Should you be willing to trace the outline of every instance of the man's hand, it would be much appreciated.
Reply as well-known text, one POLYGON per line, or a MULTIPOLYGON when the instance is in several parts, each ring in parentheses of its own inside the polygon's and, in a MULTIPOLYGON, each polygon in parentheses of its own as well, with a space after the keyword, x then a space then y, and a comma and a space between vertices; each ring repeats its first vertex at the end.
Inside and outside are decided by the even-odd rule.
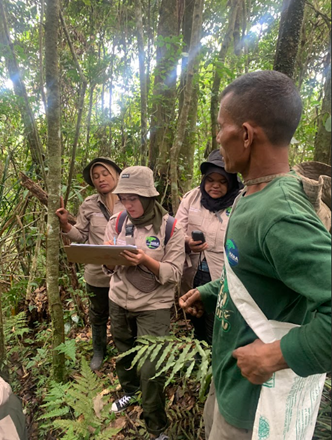
POLYGON ((289 368, 283 357, 280 347, 280 340, 269 344, 264 343, 258 339, 252 343, 234 350, 232 354, 237 360, 237 364, 241 371, 241 374, 252 383, 258 385, 265 383, 273 374, 273 373, 282 369, 289 368))
POLYGON ((191 314, 191 315, 196 317, 199 318, 203 315, 204 311, 204 307, 202 302, 201 299, 200 293, 197 289, 193 289, 189 291, 179 299, 179 304, 182 309, 187 313, 191 314))
POLYGON ((199 253, 205 251, 207 248, 208 250, 208 245, 206 242, 202 244, 202 241, 194 241, 191 237, 187 242, 187 243, 189 247, 192 252, 199 253))

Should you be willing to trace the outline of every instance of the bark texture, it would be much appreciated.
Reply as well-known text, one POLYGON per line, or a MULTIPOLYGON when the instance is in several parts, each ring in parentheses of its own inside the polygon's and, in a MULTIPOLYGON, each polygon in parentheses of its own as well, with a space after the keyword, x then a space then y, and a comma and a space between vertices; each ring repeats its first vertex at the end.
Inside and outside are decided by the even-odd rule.
POLYGON ((140 81, 141 103, 141 134, 140 157, 140 161, 141 165, 145 166, 147 161, 147 95, 147 78, 145 64, 145 54, 144 33, 143 29, 142 8, 141 0, 135 0, 135 13, 137 28, 137 33, 138 53, 139 59, 140 81))
POLYGON ((299 45, 306 1, 304 0, 284 0, 283 3, 278 39, 274 64, 274 70, 281 72, 287 75, 291 78, 293 78, 299 45))
POLYGON ((327 71, 327 75, 324 90, 324 96, 322 105, 321 112, 318 119, 318 127, 315 142, 315 149, 314 160, 320 162, 331 164, 331 131, 328 131, 325 126, 326 124, 326 120, 330 117, 331 119, 331 64, 330 64, 327 71))
POLYGON ((211 118, 211 124, 212 142, 211 151, 218 148, 218 145, 216 140, 217 134, 217 119, 219 107, 219 95, 221 80, 220 66, 224 64, 228 50, 231 44, 234 37, 235 27, 238 20, 239 22, 238 16, 242 10, 241 0, 232 0, 230 4, 229 18, 227 30, 222 43, 219 54, 216 68, 213 80, 210 112, 211 118))
POLYGON ((184 101, 178 122, 174 141, 171 150, 170 174, 171 184, 171 188, 172 208, 173 212, 177 211, 179 205, 178 176, 178 162, 180 151, 184 141, 187 125, 192 96, 194 70, 195 62, 196 62, 197 50, 200 44, 203 15, 204 0, 195 0, 193 16, 193 23, 190 47, 186 85, 184 95, 184 101))
MULTIPOLYGON (((199 45, 197 49, 197 55, 195 59, 193 84, 191 102, 188 117, 188 122, 184 141, 180 153, 180 163, 182 171, 180 173, 180 177, 181 185, 180 189, 181 193, 185 193, 191 189, 194 165, 194 154, 197 143, 197 136, 196 129, 198 105, 199 84, 197 76, 199 67, 200 53, 201 45, 199 45)), ((187 54, 189 50, 192 32, 195 0, 185 0, 183 20, 183 34, 184 46, 183 51, 187 54)), ((182 69, 180 85, 181 92, 179 102, 179 113, 181 113, 183 107, 185 90, 186 88, 188 56, 184 56, 182 59, 182 69)))
POLYGON ((168 170, 169 154, 173 141, 173 131, 171 127, 171 123, 174 119, 174 111, 176 96, 176 71, 178 59, 177 56, 177 45, 171 40, 179 36, 177 8, 177 0, 162 0, 159 17, 158 32, 158 36, 159 42, 157 50, 154 89, 152 103, 152 110, 149 161, 149 166, 156 171, 155 174, 167 176, 168 170))
POLYGON ((39 167, 46 186, 46 176, 43 158, 42 146, 32 110, 31 109, 28 96, 19 68, 16 58, 13 45, 11 41, 7 23, 4 1, 0 0, 0 41, 5 59, 6 65, 10 78, 13 83, 15 93, 19 100, 18 105, 24 127, 26 137, 30 148, 32 159, 39 167))
POLYGON ((49 192, 48 203, 47 244, 47 272, 46 276, 49 305, 53 329, 53 371, 54 379, 59 382, 64 381, 64 354, 60 354, 55 348, 64 342, 64 327, 62 303, 60 299, 58 282, 59 274, 59 222, 55 212, 59 205, 61 182, 61 157, 60 126, 60 98, 59 79, 58 56, 58 37, 60 10, 60 4, 59 0, 47 0, 46 5, 46 18, 45 49, 46 75, 47 95, 48 151, 49 166, 48 183, 49 192))

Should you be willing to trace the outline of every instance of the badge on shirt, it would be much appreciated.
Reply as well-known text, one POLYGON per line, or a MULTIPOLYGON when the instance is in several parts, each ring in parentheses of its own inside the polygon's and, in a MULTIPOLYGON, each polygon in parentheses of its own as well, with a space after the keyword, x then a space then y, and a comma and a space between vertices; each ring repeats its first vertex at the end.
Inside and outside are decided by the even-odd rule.
POLYGON ((232 207, 228 207, 226 210, 226 215, 229 217, 231 213, 232 209, 232 207))
POLYGON ((229 239, 226 243, 226 253, 230 266, 234 267, 235 266, 239 263, 239 252, 237 247, 234 241, 229 239))
POLYGON ((146 238, 146 244, 149 249, 155 249, 159 248, 160 244, 160 241, 158 237, 154 236, 150 236, 146 238))

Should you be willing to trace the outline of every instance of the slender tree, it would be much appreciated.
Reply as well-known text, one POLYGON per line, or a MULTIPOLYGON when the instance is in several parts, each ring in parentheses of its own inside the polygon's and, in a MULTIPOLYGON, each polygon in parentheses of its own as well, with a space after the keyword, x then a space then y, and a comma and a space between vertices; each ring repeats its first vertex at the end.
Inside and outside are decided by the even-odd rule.
POLYGON ((8 73, 13 83, 15 92, 20 101, 19 109, 20 109, 22 120, 33 160, 40 168, 42 176, 46 185, 46 177, 43 157, 42 146, 37 127, 33 113, 29 103, 29 99, 24 82, 22 80, 21 74, 8 28, 4 1, 0 0, 0 42, 4 52, 8 73))
POLYGON ((46 7, 45 59, 46 67, 47 105, 48 141, 48 156, 49 162, 48 185, 49 190, 48 205, 47 236, 47 257, 46 255, 47 269, 46 278, 50 312, 53 329, 53 372, 55 380, 59 381, 63 381, 64 377, 64 355, 59 353, 55 348, 64 342, 64 330, 63 311, 59 293, 59 286, 58 282, 59 276, 59 222, 55 212, 59 206, 61 182, 61 154, 60 131, 60 104, 58 54, 58 34, 60 18, 60 0, 46 0, 46 7))
POLYGON ((281 19, 280 23, 278 40, 277 45, 274 63, 274 69, 287 75, 293 79, 299 45, 303 20, 306 0, 284 0, 283 2, 281 19))
MULTIPOLYGON (((201 44, 197 48, 197 55, 195 58, 194 73, 191 102, 188 117, 188 122, 184 141, 181 147, 180 156, 179 156, 182 172, 180 172, 181 187, 180 189, 182 194, 190 190, 192 186, 192 182, 194 163, 194 154, 197 143, 197 134, 196 132, 198 113, 199 82, 198 78, 201 44)), ((184 4, 183 25, 183 31, 182 29, 184 45, 183 49, 184 55, 182 59, 182 69, 180 83, 179 114, 181 113, 183 106, 186 87, 188 58, 188 51, 189 51, 193 25, 195 0, 185 0, 184 4)))
POLYGON ((152 102, 152 112, 150 132, 149 166, 153 169, 157 168, 157 174, 167 179, 169 158, 169 153, 172 145, 173 137, 173 131, 170 125, 174 119, 174 112, 176 96, 176 89, 178 53, 177 41, 179 33, 177 7, 177 0, 162 0, 159 14, 157 56, 156 57, 157 64, 155 70, 155 78, 152 102))
POLYGON ((141 0, 135 0, 135 12, 137 27, 137 32, 138 54, 139 59, 140 81, 141 103, 141 140, 140 151, 141 165, 146 165, 147 157, 147 103, 148 99, 147 94, 147 78, 145 64, 145 52, 144 37, 141 0))
POLYGON ((197 56, 197 49, 200 44, 201 33, 203 16, 204 0, 195 0, 193 15, 194 16, 193 23, 193 28, 189 52, 189 58, 186 85, 184 96, 184 101, 178 122, 174 141, 171 150, 170 155, 172 159, 170 165, 171 192, 173 213, 177 211, 179 203, 178 178, 178 160, 180 152, 185 136, 192 96, 193 80, 194 73, 195 59, 197 56))
POLYGON ((242 0, 231 0, 229 4, 230 6, 229 13, 228 26, 222 42, 214 75, 212 88, 210 113, 211 117, 212 146, 211 151, 219 147, 216 140, 217 134, 217 124, 216 124, 219 106, 219 95, 221 80, 220 68, 217 67, 225 63, 226 55, 234 37, 235 26, 237 21, 238 21, 237 16, 241 13, 242 9, 242 0))
POLYGON ((315 149, 314 160, 328 164, 331 164, 331 64, 327 67, 327 73, 325 83, 324 92, 324 96, 321 111, 318 120, 318 127, 315 142, 315 149), (327 123, 328 119, 330 122, 330 126, 327 128, 327 123))

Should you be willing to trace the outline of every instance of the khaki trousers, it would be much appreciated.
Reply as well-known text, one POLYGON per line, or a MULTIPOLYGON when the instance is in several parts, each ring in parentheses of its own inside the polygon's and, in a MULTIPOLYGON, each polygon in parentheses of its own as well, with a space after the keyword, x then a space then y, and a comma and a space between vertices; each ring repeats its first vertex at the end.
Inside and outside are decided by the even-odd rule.
POLYGON ((209 395, 205 404, 204 412, 205 432, 205 436, 206 440, 251 440, 252 436, 252 431, 244 429, 237 428, 229 424, 220 413, 216 397, 214 384, 212 381, 211 385, 209 395))

